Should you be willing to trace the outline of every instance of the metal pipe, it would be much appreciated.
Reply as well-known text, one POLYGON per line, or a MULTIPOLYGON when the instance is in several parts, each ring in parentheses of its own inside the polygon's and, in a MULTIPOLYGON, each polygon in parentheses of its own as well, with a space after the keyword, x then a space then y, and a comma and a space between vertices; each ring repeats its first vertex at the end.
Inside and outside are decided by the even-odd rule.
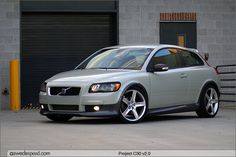
POLYGON ((19 68, 19 60, 15 59, 10 61, 10 107, 11 111, 18 112, 20 109, 20 85, 19 68))

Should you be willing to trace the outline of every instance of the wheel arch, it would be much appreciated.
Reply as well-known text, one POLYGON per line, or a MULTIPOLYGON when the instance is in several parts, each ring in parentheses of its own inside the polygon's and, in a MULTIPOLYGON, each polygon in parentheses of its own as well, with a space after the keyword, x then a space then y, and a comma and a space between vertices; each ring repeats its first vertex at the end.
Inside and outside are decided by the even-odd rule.
POLYGON ((216 88, 218 94, 220 97, 220 91, 219 87, 216 82, 212 80, 209 80, 205 82, 201 88, 201 89, 198 95, 198 103, 199 101, 199 100, 203 91, 207 86, 212 85, 216 88))
POLYGON ((146 97, 147 104, 147 106, 149 102, 149 98, 148 93, 145 87, 140 83, 136 82, 131 82, 133 83, 129 83, 124 89, 121 95, 123 96, 125 92, 129 89, 133 87, 136 87, 142 90, 144 93, 145 99, 146 97))

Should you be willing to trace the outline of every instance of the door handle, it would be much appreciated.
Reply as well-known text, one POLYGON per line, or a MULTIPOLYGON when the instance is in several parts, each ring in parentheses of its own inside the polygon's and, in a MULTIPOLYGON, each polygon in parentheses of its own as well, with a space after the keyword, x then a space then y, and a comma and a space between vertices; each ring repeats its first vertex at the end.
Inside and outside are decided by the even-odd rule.
POLYGON ((181 73, 180 76, 180 78, 187 78, 187 74, 185 73, 181 73))

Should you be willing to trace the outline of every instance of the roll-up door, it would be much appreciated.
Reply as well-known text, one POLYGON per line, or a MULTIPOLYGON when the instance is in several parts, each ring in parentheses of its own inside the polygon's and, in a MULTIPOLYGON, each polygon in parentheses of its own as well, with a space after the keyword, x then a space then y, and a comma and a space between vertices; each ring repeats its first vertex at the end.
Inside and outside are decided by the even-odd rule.
POLYGON ((38 102, 38 95, 41 83, 46 79, 60 72, 71 70, 93 52, 101 48, 117 44, 116 25, 116 15, 113 13, 64 13, 66 12, 60 13, 56 12, 52 13, 42 12, 23 12, 21 19, 21 102, 23 107, 30 104, 36 106, 38 102))

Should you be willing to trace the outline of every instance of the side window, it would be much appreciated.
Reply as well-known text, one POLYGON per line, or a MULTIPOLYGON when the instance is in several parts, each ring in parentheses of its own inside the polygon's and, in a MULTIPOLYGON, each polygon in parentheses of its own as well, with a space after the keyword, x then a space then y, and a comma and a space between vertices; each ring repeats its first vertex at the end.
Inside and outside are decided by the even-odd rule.
POLYGON ((188 51, 182 50, 180 50, 180 54, 185 67, 196 66, 204 65, 204 63, 198 55, 188 51))
POLYGON ((152 62, 153 65, 158 64, 165 64, 170 68, 168 69, 173 69, 181 67, 181 65, 179 59, 179 54, 177 49, 169 48, 167 49, 162 49, 158 51, 157 52, 153 57, 152 62))

